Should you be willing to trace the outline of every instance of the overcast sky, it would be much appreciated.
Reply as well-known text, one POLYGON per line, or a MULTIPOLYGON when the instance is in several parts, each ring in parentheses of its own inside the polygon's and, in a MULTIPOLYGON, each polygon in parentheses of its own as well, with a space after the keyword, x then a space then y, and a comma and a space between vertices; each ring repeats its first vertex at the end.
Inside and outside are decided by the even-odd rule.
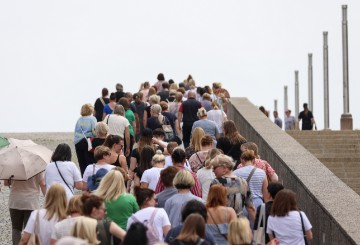
POLYGON ((300 89, 300 105, 308 100, 307 70, 308 53, 313 53, 314 87, 314 113, 319 129, 324 129, 323 78, 323 31, 329 31, 330 128, 337 131, 340 127, 340 117, 343 111, 342 73, 341 4, 348 4, 350 100, 350 112, 353 117, 354 128, 360 129, 359 91, 360 87, 360 1, 311 0, 277 1, 262 0, 254 1, 198 1, 190 0, 174 1, 96 1, 92 0, 32 1, 12 1, 0 1, 0 72, 1 94, 0 99, 1 115, 0 132, 32 132, 73 131, 82 104, 89 102, 93 104, 104 86, 113 91, 117 82, 123 83, 125 91, 136 92, 141 82, 148 81, 155 83, 158 72, 163 72, 166 78, 180 82, 191 73, 199 87, 219 80, 229 91, 232 97, 246 97, 257 106, 262 105, 271 112, 274 108, 274 100, 278 99, 278 109, 282 118, 284 106, 284 85, 288 86, 289 96, 289 107, 294 113, 294 71, 299 69, 300 89))

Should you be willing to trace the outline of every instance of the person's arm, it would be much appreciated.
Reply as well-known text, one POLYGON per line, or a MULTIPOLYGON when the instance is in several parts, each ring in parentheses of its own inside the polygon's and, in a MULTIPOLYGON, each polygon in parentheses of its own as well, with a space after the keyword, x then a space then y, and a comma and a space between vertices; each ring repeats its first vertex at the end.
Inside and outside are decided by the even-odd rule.
POLYGON ((88 187, 87 186, 87 182, 82 181, 82 191, 87 191, 88 187))
POLYGON ((27 245, 28 242, 30 238, 31 234, 32 233, 24 232, 19 243, 19 245, 27 245))
POLYGON ((126 234, 126 232, 120 227, 115 223, 111 221, 109 229, 109 232, 114 236, 120 239, 121 240, 123 240, 126 234))
POLYGON ((181 132, 180 127, 180 123, 179 123, 177 118, 174 122, 175 131, 176 135, 179 135, 181 132))
POLYGON ((140 186, 140 179, 137 175, 136 173, 134 176, 134 187, 139 186, 140 186))
POLYGON ((127 164, 126 157, 124 155, 120 155, 120 163, 119 163, 121 167, 122 168, 124 169, 126 173, 128 173, 127 164))
POLYGON ((149 184, 145 182, 140 182, 140 187, 143 188, 148 188, 149 184))
POLYGON ((129 174, 132 180, 134 177, 134 169, 135 169, 137 165, 137 161, 135 157, 132 156, 130 159, 130 160, 129 174))
POLYGON ((305 232, 306 237, 308 240, 312 240, 313 238, 312 230, 311 229, 306 231, 305 232))
POLYGON ((278 180, 278 175, 276 173, 272 173, 274 174, 270 177, 271 182, 277 182, 278 180))
POLYGON ((166 225, 162 227, 163 231, 163 234, 165 237, 171 228, 171 225, 166 225))
POLYGON ((177 117, 178 118, 177 123, 179 131, 181 132, 182 130, 180 126, 180 124, 182 121, 183 113, 180 111, 179 110, 177 117))
POLYGON ((83 186, 83 182, 82 181, 79 181, 75 182, 75 188, 79 190, 82 190, 83 186))
POLYGON ((232 220, 233 221, 237 219, 237 217, 236 213, 234 209, 230 207, 228 207, 228 212, 230 215, 229 224, 232 220))
POLYGON ((267 190, 268 184, 268 180, 267 182, 266 174, 263 182, 262 189, 263 198, 265 203, 269 201, 269 198, 267 190))
POLYGON ((104 112, 103 113, 102 120, 104 121, 105 118, 107 114, 104 112))
POLYGON ((53 239, 50 240, 50 245, 56 245, 57 240, 53 239))
POLYGON ((39 184, 41 191, 43 194, 44 197, 46 194, 46 184, 44 179, 42 179, 39 184))
POLYGON ((250 220, 254 221, 255 220, 256 212, 254 205, 255 204, 252 204, 248 207, 246 207, 247 212, 248 210, 250 220))
POLYGON ((130 153, 130 137, 129 126, 125 128, 125 139, 126 145, 125 156, 128 157, 130 153))
POLYGON ((145 129, 147 126, 147 121, 148 117, 146 109, 144 112, 143 119, 143 123, 145 129))

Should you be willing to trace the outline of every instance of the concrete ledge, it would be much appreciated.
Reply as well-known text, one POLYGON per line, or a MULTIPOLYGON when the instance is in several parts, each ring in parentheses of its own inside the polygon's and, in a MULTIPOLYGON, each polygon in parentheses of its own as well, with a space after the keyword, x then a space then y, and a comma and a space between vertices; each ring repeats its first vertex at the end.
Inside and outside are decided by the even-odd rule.
POLYGON ((360 244, 360 214, 358 210, 360 206, 360 196, 358 195, 327 168, 300 144, 285 132, 279 128, 269 119, 262 114, 250 101, 245 98, 231 98, 231 104, 228 108, 228 118, 234 121, 242 135, 249 141, 255 142, 259 147, 259 153, 263 159, 265 159, 274 167, 285 187, 291 189, 297 193, 299 207, 306 212, 313 226, 314 239, 310 244, 360 244))

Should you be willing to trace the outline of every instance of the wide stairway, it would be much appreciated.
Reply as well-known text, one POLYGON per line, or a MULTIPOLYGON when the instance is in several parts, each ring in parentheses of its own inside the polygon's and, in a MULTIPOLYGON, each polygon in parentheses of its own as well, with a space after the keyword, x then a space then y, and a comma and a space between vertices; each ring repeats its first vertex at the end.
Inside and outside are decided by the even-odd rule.
POLYGON ((358 194, 360 195, 360 131, 304 131, 295 130, 286 132, 295 139, 317 158, 321 162, 338 177, 358 194))

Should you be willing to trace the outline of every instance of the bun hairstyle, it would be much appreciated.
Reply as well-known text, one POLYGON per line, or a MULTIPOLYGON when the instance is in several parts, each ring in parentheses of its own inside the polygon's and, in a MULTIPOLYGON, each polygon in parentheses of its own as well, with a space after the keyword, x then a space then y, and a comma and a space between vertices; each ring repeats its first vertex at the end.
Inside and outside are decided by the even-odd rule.
POLYGON ((146 188, 141 188, 140 186, 136 186, 134 189, 134 194, 136 199, 139 206, 142 206, 146 201, 151 199, 155 194, 155 193, 152 189, 146 188))
POLYGON ((155 155, 152 158, 152 164, 154 165, 158 163, 165 162, 165 156, 163 155, 161 150, 156 150, 156 151, 155 155))
POLYGON ((249 149, 247 150, 241 154, 241 159, 245 161, 253 161, 255 158, 255 154, 253 150, 249 150, 249 149))
POLYGON ((203 108, 199 108, 197 114, 198 117, 201 118, 208 116, 207 115, 206 109, 202 107, 203 108))

